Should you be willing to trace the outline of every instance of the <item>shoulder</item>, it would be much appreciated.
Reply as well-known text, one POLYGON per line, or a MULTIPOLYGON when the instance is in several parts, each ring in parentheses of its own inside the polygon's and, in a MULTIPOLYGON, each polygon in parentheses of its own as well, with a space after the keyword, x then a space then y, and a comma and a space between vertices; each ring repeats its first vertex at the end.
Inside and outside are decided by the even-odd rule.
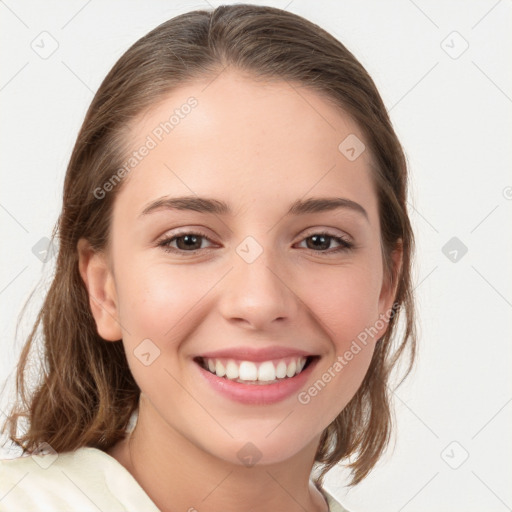
POLYGON ((0 460, 0 512, 12 512, 22 510, 27 512, 49 510, 96 511, 100 510, 119 511, 127 511, 145 510, 157 512, 157 508, 129 472, 111 456, 101 450, 90 447, 83 447, 75 451, 62 453, 51 453, 36 455, 28 455, 12 459, 0 460))
POLYGON ((345 508, 328 492, 324 489, 322 489, 322 491, 327 501, 329 508, 329 512, 350 512, 345 508))

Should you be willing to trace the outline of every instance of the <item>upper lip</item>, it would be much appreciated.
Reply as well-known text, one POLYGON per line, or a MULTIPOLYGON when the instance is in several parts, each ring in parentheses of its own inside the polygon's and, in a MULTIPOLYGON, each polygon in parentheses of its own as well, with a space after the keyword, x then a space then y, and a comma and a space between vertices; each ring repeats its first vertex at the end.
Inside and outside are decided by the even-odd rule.
POLYGON ((273 347, 261 348, 239 347, 229 348, 205 353, 195 356, 207 359, 232 359, 259 362, 290 357, 306 357, 315 355, 313 353, 289 347, 275 346, 273 347))

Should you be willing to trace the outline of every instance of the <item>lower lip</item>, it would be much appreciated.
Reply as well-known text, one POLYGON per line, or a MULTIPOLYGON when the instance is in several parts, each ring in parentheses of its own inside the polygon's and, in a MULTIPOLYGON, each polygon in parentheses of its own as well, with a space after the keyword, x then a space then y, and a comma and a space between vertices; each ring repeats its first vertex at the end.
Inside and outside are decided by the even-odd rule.
POLYGON ((307 368, 300 373, 291 378, 283 379, 271 384, 244 384, 220 377, 201 367, 198 363, 193 362, 199 369, 201 374, 212 387, 215 390, 224 396, 234 401, 246 404, 255 405, 263 405, 275 403, 282 401, 297 393, 304 386, 314 367, 318 361, 318 357, 310 362, 307 368))

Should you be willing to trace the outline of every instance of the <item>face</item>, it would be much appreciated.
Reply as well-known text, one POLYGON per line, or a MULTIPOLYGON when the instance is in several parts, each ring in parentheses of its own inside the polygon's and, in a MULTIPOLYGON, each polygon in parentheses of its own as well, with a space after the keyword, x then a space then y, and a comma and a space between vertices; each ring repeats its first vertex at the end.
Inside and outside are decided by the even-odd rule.
POLYGON ((385 316, 391 306, 394 292, 384 278, 377 199, 372 180, 369 150, 365 150, 355 159, 365 138, 356 124, 316 93, 282 82, 262 83, 227 69, 217 79, 194 83, 175 91, 133 124, 130 138, 137 160, 115 198, 108 255, 95 255, 84 274, 91 287, 95 281, 97 297, 91 303, 100 335, 108 341, 122 338, 132 374, 141 389, 146 423, 153 424, 158 435, 183 439, 213 456, 242 465, 244 445, 258 454, 261 463, 283 462, 312 444, 354 396, 366 373, 377 341, 386 331, 385 316), (174 111, 175 118, 165 126, 174 111))

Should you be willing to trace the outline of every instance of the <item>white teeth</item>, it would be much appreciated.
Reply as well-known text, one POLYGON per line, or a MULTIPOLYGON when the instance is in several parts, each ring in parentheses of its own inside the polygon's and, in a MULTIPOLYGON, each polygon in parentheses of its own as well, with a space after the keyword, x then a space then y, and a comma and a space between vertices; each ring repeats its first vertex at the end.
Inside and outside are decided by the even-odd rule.
POLYGON ((258 380, 263 381, 272 381, 276 379, 276 371, 274 365, 270 360, 261 364, 258 370, 258 380))
POLYGON ((244 361, 240 363, 239 372, 239 379, 244 380, 250 381, 258 379, 258 372, 257 365, 252 362, 244 361))
POLYGON ((280 361, 277 366, 276 371, 276 377, 278 378, 282 378, 286 377, 287 371, 287 366, 285 362, 281 361, 280 361))
POLYGON ((230 380, 252 382, 271 382, 277 379, 291 378, 300 373, 303 369, 307 360, 305 357, 297 357, 286 360, 288 361, 281 360, 276 363, 269 361, 258 363, 247 361, 236 362, 235 360, 205 359, 205 365, 210 372, 215 374, 220 377, 224 377, 230 380))
POLYGON ((287 372, 286 373, 288 377, 292 377, 295 375, 297 367, 297 365, 295 361, 291 361, 287 368, 287 372))
POLYGON ((221 362, 217 360, 216 363, 215 368, 215 372, 219 377, 223 377, 226 375, 226 371, 224 366, 221 362))
POLYGON ((234 361, 230 360, 227 364, 226 369, 226 378, 233 380, 238 378, 239 376, 239 371, 238 366, 234 361))

